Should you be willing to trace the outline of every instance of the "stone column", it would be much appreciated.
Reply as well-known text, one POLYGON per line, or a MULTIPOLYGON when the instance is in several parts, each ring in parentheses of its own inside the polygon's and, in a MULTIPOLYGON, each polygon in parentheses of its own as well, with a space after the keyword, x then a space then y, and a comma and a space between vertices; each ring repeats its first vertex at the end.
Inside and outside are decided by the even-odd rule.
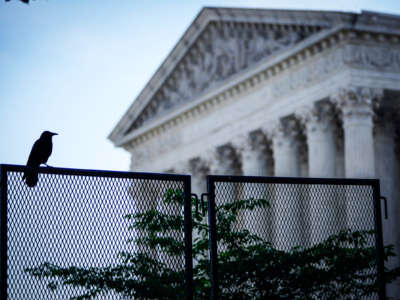
MULTIPOLYGON (((214 164, 210 167, 212 167, 212 174, 221 175, 240 175, 241 164, 239 156, 237 150, 231 142, 227 144, 223 145, 216 148, 214 154, 214 164)), ((216 184, 215 193, 215 202, 217 206, 228 203, 232 203, 240 199, 242 195, 241 188, 240 184, 236 183, 226 182, 221 182, 216 184)), ((243 220, 240 214, 235 224, 236 229, 240 229, 242 226, 243 220)))
POLYGON ((308 152, 309 174, 310 177, 323 177, 330 178, 335 177, 336 159, 336 148, 334 120, 334 112, 332 106, 329 102, 318 102, 311 106, 304 107, 296 113, 306 129, 308 152))
POLYGON ((219 175, 239 175, 241 166, 240 167, 240 162, 237 150, 231 142, 227 144, 223 145, 216 148, 214 154, 214 163, 212 167, 213 173, 219 175))
POLYGON ((350 87, 345 89, 340 89, 337 94, 333 96, 333 98, 342 112, 345 146, 344 144, 345 160, 345 174, 347 178, 373 178, 376 176, 375 169, 373 123, 374 107, 379 99, 383 96, 383 91, 379 89, 360 87, 350 87))
POLYGON ((242 170, 243 175, 248 176, 271 176, 273 170, 270 169, 270 164, 268 154, 268 145, 266 137, 261 130, 257 130, 259 131, 254 131, 243 137, 238 148, 241 154, 242 170))
MULTIPOLYGON (((239 149, 241 155, 242 167, 242 172, 244 176, 271 176, 273 171, 271 168, 271 153, 266 137, 260 129, 252 132, 245 136, 241 137, 239 149)), ((273 214, 271 208, 258 207, 253 210, 249 210, 244 213, 244 226, 252 233, 262 238, 272 242, 273 238, 273 214)), ((242 192, 244 199, 264 199, 272 203, 271 194, 272 191, 271 186, 264 183, 244 183, 242 192)))
MULTIPOLYGON (((297 185, 285 184, 278 184, 274 186, 275 197, 273 206, 273 210, 275 215, 275 246, 284 250, 288 250, 293 247, 302 244, 303 240, 303 234, 305 229, 302 223, 302 211, 301 194, 297 185)), ((293 118, 280 119, 273 127, 272 134, 272 139, 275 174, 277 176, 300 176, 300 156, 299 123, 293 118)))
MULTIPOLYGON (((207 193, 207 189, 206 176, 210 174, 209 167, 209 161, 201 157, 195 157, 197 158, 190 159, 188 163, 189 171, 192 174, 191 179, 192 194, 193 193, 197 194, 199 202, 198 203, 198 212, 202 213, 201 193, 207 193)), ((196 229, 192 229, 192 241, 198 240, 200 238, 207 238, 209 237, 201 236, 200 232, 196 229)), ((208 218, 207 214, 201 219, 193 216, 193 224, 198 222, 202 222, 202 224, 207 225, 208 218)), ((194 257, 194 267, 199 263, 194 257)), ((207 211, 207 207, 203 208, 207 211)))
POLYGON ((206 181, 206 177, 210 172, 209 166, 207 161, 200 157, 195 157, 197 158, 190 159, 188 164, 189 166, 189 171, 192 175, 192 180, 191 184, 192 188, 192 193, 195 193, 200 197, 202 193, 206 193, 207 191, 206 181))
POLYGON ((298 177, 300 174, 300 154, 299 125, 294 118, 286 118, 280 120, 273 126, 273 130, 271 132, 272 136, 272 140, 274 163, 274 172, 275 176, 288 177, 298 177))
MULTIPOLYGON (((397 256, 390 259, 385 263, 386 267, 394 268, 400 265, 400 258, 398 255, 400 252, 400 233, 398 229, 400 226, 400 221, 398 217, 400 214, 400 203, 398 197, 400 190, 398 186, 399 178, 399 154, 396 141, 397 136, 396 131, 396 124, 400 124, 400 119, 398 115, 400 108, 399 106, 388 106, 379 111, 375 125, 375 144, 376 174, 380 181, 380 189, 381 195, 387 197, 388 213, 388 218, 384 219, 383 208, 382 212, 383 242, 386 245, 391 244, 395 246, 394 250, 397 256)), ((387 285, 387 295, 395 299, 397 295, 400 295, 400 278, 393 283, 387 285)), ((393 102, 398 101, 398 97, 393 99, 385 99, 393 102)))
MULTIPOLYGON (((223 145, 216 148, 214 154, 214 163, 211 167, 212 173, 218 175, 240 175, 241 164, 239 158, 237 151, 233 145, 229 143, 230 144, 223 145)), ((217 192, 216 189, 216 203, 220 204, 233 201, 236 199, 235 187, 235 183, 224 183, 217 192)))
MULTIPOLYGON (((318 177, 333 178, 336 174, 336 159, 337 155, 336 150, 336 135, 333 105, 328 101, 321 101, 301 108, 296 114, 303 124, 306 130, 306 136, 308 149, 309 177, 318 177)), ((326 186, 309 186, 307 200, 309 209, 310 227, 310 242, 313 244, 323 241, 329 236, 336 233, 343 228, 346 220, 345 216, 342 212, 345 210, 344 203, 335 195, 337 190, 335 186, 324 185, 326 186)))
MULTIPOLYGON (((374 107, 382 97, 383 93, 382 89, 377 89, 361 87, 351 87, 344 89, 340 89, 333 98, 342 112, 344 136, 345 174, 348 178, 376 178, 373 128, 374 126, 373 118, 374 114, 374 107)), ((372 229, 371 212, 374 208, 370 197, 361 198, 359 188, 348 186, 346 193, 346 205, 347 221, 348 227, 352 230, 372 229), (354 197, 354 195, 359 195, 359 197, 354 197)))

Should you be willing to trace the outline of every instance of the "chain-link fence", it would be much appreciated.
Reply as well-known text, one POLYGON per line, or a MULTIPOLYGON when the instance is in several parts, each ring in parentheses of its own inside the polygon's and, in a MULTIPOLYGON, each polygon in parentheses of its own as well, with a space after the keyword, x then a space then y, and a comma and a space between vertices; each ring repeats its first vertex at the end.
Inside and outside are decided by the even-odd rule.
POLYGON ((1 165, 1 299, 68 299, 84 295, 91 295, 95 299, 139 299, 144 295, 162 293, 167 294, 173 288, 174 295, 180 294, 182 298, 191 299, 192 281, 190 176, 179 175, 96 171, 50 168, 40 168, 38 184, 31 189, 21 180, 26 167, 1 165), (182 245, 171 252, 164 243, 172 238, 182 245), (153 291, 143 289, 159 277, 165 278, 166 282, 157 282, 153 291), (176 227, 163 227, 162 220, 175 221, 176 227), (158 228, 149 228, 144 224, 152 224, 158 228), (173 273, 175 277, 168 276, 173 273))
POLYGON ((386 299, 383 280, 383 249, 381 231, 379 184, 376 180, 282 178, 231 176, 207 176, 208 180, 212 295, 214 299, 316 299, 386 299))

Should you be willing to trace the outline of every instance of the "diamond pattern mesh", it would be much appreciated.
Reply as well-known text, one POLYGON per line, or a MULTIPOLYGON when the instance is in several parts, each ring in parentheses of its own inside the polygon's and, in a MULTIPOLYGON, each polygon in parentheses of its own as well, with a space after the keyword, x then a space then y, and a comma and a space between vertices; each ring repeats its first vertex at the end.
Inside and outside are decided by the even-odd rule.
MULTIPOLYGON (((169 255, 158 246, 151 249, 138 242, 147 237, 146 231, 128 229, 133 220, 123 217, 129 214, 142 213, 154 210, 170 217, 185 215, 183 206, 174 202, 165 202, 166 192, 173 190, 190 192, 186 185, 188 176, 151 174, 120 176, 112 172, 88 172, 80 170, 59 171, 55 169, 42 169, 37 186, 29 189, 22 180, 23 167, 11 167, 6 170, 7 191, 7 299, 67 299, 82 294, 85 288, 66 285, 53 290, 48 288, 48 281, 30 275, 24 269, 37 267, 45 262, 63 267, 75 266, 84 268, 114 266, 121 264, 121 252, 146 253, 176 271, 185 271, 185 257, 182 250, 182 255, 169 255)), ((250 199, 264 201, 269 205, 240 209, 231 230, 249 232, 245 236, 254 235, 281 251, 288 252, 295 247, 307 248, 319 244, 329 237, 346 229, 353 231, 375 229, 374 186, 366 184, 344 184, 339 181, 335 184, 289 180, 252 180, 247 177, 229 177, 225 180, 215 176, 208 176, 209 186, 213 186, 216 206, 227 205, 250 199)), ((172 237, 179 242, 185 239, 183 226, 180 230, 165 230, 159 236, 166 238, 172 237)), ((111 292, 107 292, 94 299, 128 299, 111 292)), ((230 247, 220 241, 217 245, 217 258, 230 247)), ((368 246, 375 247, 375 237, 370 235, 367 242, 368 246)), ((254 287, 243 277, 242 283, 246 289, 254 287)), ((376 269, 366 269, 366 273, 376 274, 376 269)), ((240 291, 241 287, 230 286, 231 291, 240 291)), ((178 288, 183 288, 184 277, 182 274, 182 284, 178 288)), ((375 296, 366 299, 379 299, 375 296)), ((248 257, 242 257, 245 263, 248 257)))
MULTIPOLYGON (((286 183, 283 177, 281 182, 274 181, 269 183, 267 177, 263 183, 258 180, 254 182, 245 177, 233 177, 232 181, 228 177, 208 176, 209 184, 214 186, 215 204, 217 215, 216 225, 218 230, 218 207, 228 203, 234 203, 240 200, 257 199, 265 199, 268 203, 268 207, 256 207, 252 209, 242 209, 235 220, 232 230, 237 231, 246 231, 257 236, 265 241, 270 242, 272 247, 278 250, 288 251, 298 246, 302 248, 309 248, 324 241, 330 236, 335 235, 344 230, 348 229, 352 231, 375 230, 375 220, 374 191, 372 185, 353 185, 304 183, 300 180, 296 184, 293 179, 286 183)), ((217 261, 224 257, 231 251, 228 244, 221 240, 217 240, 217 261)), ((368 247, 375 247, 375 235, 369 235, 367 243, 368 247)), ((366 273, 376 274, 376 269, 370 269, 366 273)), ((364 299, 378 299, 378 295, 375 295, 364 299)), ((236 290, 231 285, 227 289, 236 290)), ((221 273, 218 277, 224 277, 221 273)))
MULTIPOLYGON (((121 263, 120 252, 146 251, 149 249, 140 249, 135 242, 128 243, 129 238, 134 240, 143 237, 144 232, 127 229, 132 222, 123 217, 129 214, 155 209, 163 212, 168 215, 183 215, 183 207, 175 204, 167 205, 162 203, 165 192, 171 189, 184 191, 184 181, 176 178, 172 180, 159 174, 155 177, 143 175, 139 178, 121 178, 112 173, 99 176, 91 176, 68 174, 48 174, 40 173, 37 187, 29 188, 22 180, 22 171, 9 171, 7 175, 7 237, 8 267, 7 271, 8 299, 67 299, 81 294, 83 288, 68 285, 52 290, 48 288, 45 280, 41 280, 26 273, 23 269, 36 267, 45 262, 65 267, 73 266, 80 267, 99 267, 114 266, 121 263)), ((154 256, 175 270, 184 270, 184 253, 180 256, 161 256, 157 250, 153 250, 154 256)), ((183 241, 184 233, 183 227, 181 231, 168 232, 167 235, 183 241)), ((125 299, 112 292, 102 295, 97 299, 125 299)))
POLYGON ((297 184, 274 183, 228 182, 215 182, 215 200, 216 206, 223 204, 234 202, 240 199, 265 199, 270 203, 270 208, 257 207, 253 210, 244 210, 240 213, 237 223, 237 227, 246 229, 272 243, 282 250, 288 250, 296 246, 311 246, 344 229, 359 230, 374 230, 375 226, 373 187, 366 185, 355 186, 347 185, 297 184))

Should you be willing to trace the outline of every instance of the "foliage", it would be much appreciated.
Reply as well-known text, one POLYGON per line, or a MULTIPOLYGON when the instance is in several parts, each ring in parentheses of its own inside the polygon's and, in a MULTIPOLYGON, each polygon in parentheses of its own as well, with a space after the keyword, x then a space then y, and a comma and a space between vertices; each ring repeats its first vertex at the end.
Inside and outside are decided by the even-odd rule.
MULTIPOLYGON (((217 226, 217 240, 219 247, 219 256, 218 273, 221 299, 358 299, 363 296, 375 293, 378 289, 376 270, 376 249, 372 246, 374 238, 374 231, 342 231, 320 243, 309 248, 296 247, 288 251, 276 250, 271 244, 245 229, 238 228, 237 223, 238 217, 242 211, 269 207, 269 202, 264 199, 249 199, 221 205, 216 208, 217 226)), ((44 263, 37 267, 24 270, 35 277, 47 280, 48 288, 55 289, 62 285, 84 287, 86 292, 79 296, 70 299, 92 299, 96 296, 112 291, 136 299, 183 299, 184 283, 184 270, 170 265, 167 258, 174 258, 183 263, 184 241, 176 237, 182 236, 184 222, 182 216, 171 216, 154 209, 143 212, 137 212, 124 217, 131 222, 129 229, 134 231, 141 237, 127 242, 136 244, 138 250, 133 253, 120 252, 120 261, 114 266, 94 268, 63 267, 48 263, 44 263)), ((193 241, 194 273, 194 287, 195 299, 208 299, 210 292, 208 241, 209 228, 204 217, 196 212, 193 200, 193 227, 196 234, 193 241)), ((166 193, 164 199, 165 205, 183 206, 183 191, 170 189, 166 193)), ((384 271, 388 283, 400 275, 400 268, 384 271)), ((385 246, 384 253, 385 260, 394 255, 392 246, 385 246)))

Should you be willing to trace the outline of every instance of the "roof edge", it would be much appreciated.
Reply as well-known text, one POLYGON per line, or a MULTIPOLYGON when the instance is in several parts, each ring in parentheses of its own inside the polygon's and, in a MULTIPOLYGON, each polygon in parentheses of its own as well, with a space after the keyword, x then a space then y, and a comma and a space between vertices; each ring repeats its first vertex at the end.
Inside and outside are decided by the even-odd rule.
POLYGON ((257 22, 295 25, 318 26, 328 26, 335 27, 342 24, 359 30, 368 30, 379 25, 388 30, 395 29, 400 35, 400 28, 397 24, 400 16, 370 11, 363 11, 359 13, 332 11, 306 10, 292 10, 270 9, 215 7, 203 7, 162 63, 118 122, 107 138, 117 146, 123 140, 126 131, 138 116, 175 68, 176 64, 181 60, 203 31, 206 26, 212 21, 257 22))

